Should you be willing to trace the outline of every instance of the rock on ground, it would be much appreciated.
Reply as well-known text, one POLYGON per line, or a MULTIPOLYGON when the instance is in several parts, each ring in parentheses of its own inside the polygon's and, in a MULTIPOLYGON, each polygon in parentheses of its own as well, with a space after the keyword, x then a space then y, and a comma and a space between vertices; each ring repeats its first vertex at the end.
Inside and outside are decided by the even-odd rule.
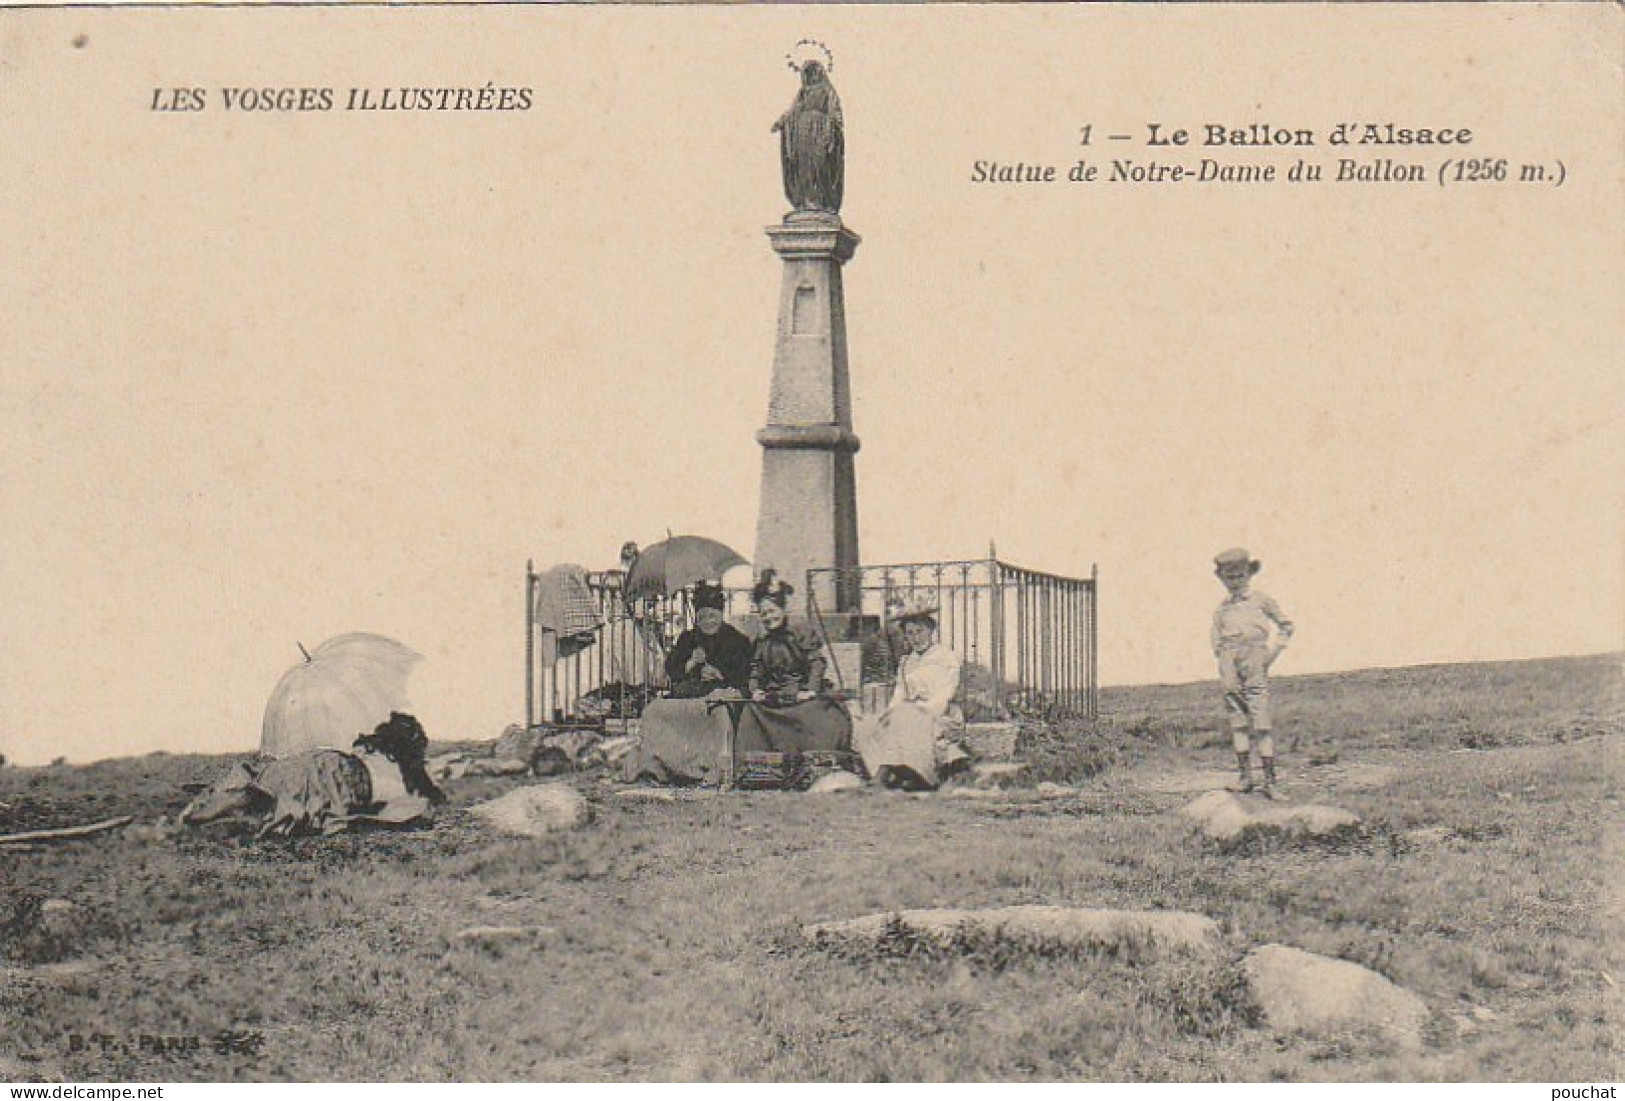
POLYGON ((1311 804, 1280 804, 1266 803, 1255 806, 1226 791, 1210 791, 1183 807, 1179 813, 1195 822, 1206 836, 1221 842, 1233 842, 1249 830, 1270 830, 1299 837, 1324 837, 1360 824, 1359 816, 1340 808, 1311 804))
POLYGON ((1040 905, 1028 905, 978 910, 950 909, 921 909, 871 914, 853 919, 808 925, 803 929, 806 939, 815 944, 865 945, 878 943, 898 924, 918 936, 949 942, 956 933, 974 933, 1016 940, 1042 941, 1075 948, 1102 949, 1137 946, 1156 954, 1188 952, 1210 953, 1218 948, 1220 936, 1217 924, 1203 915, 1179 911, 1127 911, 1040 905))
POLYGON ((807 790, 809 794, 822 794, 861 789, 865 784, 857 775, 846 771, 833 771, 815 780, 807 790))
POLYGON ((1374 1029, 1407 1049, 1417 1047, 1430 1012, 1421 998, 1360 965, 1280 945, 1266 945, 1250 953, 1242 962, 1242 970, 1270 1028, 1278 1032, 1298 1032, 1322 1035, 1356 1029, 1374 1029))
POLYGON ((555 782, 517 788, 496 799, 470 808, 470 812, 496 829, 522 836, 540 836, 584 825, 590 818, 590 806, 582 795, 567 783, 555 782))
POLYGON ((501 760, 514 760, 523 761, 528 767, 543 739, 545 732, 542 728, 534 727, 527 729, 517 724, 510 724, 497 739, 492 749, 492 757, 501 760))

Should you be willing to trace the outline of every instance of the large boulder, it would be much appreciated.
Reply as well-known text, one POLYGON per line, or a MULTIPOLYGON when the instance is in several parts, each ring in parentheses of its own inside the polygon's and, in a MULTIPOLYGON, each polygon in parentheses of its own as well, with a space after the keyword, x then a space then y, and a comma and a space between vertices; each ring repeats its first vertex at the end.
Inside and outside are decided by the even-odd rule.
POLYGON ((1211 953, 1219 947, 1220 935, 1217 923, 1203 915, 1179 911, 1127 911, 1043 905, 1028 905, 976 910, 956 909, 918 909, 871 914, 856 918, 805 926, 803 935, 816 946, 874 947, 901 933, 947 946, 969 935, 1090 950, 1134 949, 1153 955, 1176 953, 1211 953))
POLYGON ((1250 953, 1242 962, 1242 970, 1269 1027, 1278 1032, 1323 1036, 1356 1030, 1375 1030, 1406 1049, 1418 1046, 1430 1011, 1419 997, 1363 966, 1281 945, 1266 945, 1250 953))
POLYGON ((581 826, 591 819, 590 806, 584 797, 566 782, 555 782, 519 787, 493 800, 470 808, 471 813, 500 831, 522 836, 540 836, 581 826))
POLYGON ((547 732, 544 728, 538 727, 525 728, 517 724, 510 724, 497 739, 492 748, 492 757, 498 760, 522 761, 528 768, 547 732))

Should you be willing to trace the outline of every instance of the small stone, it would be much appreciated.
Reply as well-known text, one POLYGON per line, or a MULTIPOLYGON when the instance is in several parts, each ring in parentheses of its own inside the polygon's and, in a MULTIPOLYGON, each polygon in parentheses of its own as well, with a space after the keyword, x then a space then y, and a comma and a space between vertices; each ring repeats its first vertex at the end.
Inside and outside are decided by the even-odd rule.
POLYGON ((570 785, 559 782, 518 787, 498 798, 471 808, 471 813, 499 830, 522 836, 544 836, 550 833, 579 827, 590 820, 591 809, 585 798, 570 785))
POLYGON ((862 789, 864 785, 863 781, 853 773, 838 769, 816 779, 807 790, 809 794, 825 794, 862 789))

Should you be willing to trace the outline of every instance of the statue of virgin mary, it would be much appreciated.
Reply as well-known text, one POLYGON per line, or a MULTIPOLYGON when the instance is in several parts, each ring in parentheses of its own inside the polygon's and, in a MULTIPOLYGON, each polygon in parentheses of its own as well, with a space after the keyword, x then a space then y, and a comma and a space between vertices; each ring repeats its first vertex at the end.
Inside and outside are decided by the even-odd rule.
POLYGON ((808 60, 800 65, 801 86, 793 103, 771 128, 780 134, 781 163, 785 193, 794 210, 837 214, 841 205, 844 179, 844 129, 840 102, 824 64, 816 60, 808 60))

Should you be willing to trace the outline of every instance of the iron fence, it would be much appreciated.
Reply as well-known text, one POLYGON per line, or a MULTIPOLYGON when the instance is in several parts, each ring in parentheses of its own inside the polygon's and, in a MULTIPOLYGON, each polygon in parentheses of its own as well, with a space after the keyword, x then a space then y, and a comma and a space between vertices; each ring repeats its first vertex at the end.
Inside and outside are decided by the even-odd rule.
POLYGON ((812 607, 814 617, 833 624, 828 633, 862 645, 860 691, 889 690, 902 652, 894 612, 898 606, 925 595, 938 607, 939 638, 964 661, 963 704, 969 719, 1007 717, 1014 709, 1038 711, 1059 717, 1096 717, 1098 710, 1097 570, 1087 578, 1071 578, 1018 567, 992 557, 974 560, 861 566, 853 570, 818 568, 808 571, 808 592, 817 591, 816 579, 822 574, 825 588, 855 598, 855 610, 834 615, 812 607))
MULTIPOLYGON (((624 571, 587 571, 584 576, 597 625, 591 630, 564 639, 541 625, 538 614, 546 575, 537 573, 533 563, 526 563, 525 718, 527 729, 541 721, 560 721, 581 717, 584 700, 597 699, 596 711, 625 715, 629 702, 665 686, 664 655, 681 632, 694 624, 694 609, 688 592, 625 601, 623 590, 624 571)), ((725 615, 734 620, 750 608, 748 590, 725 589, 725 615)))
MULTIPOLYGON (((831 662, 841 690, 866 706, 876 706, 889 692, 904 650, 893 612, 902 602, 928 594, 937 605, 940 640, 958 653, 965 665, 961 702, 970 721, 1008 717, 1016 709, 1058 716, 1095 718, 1098 708, 1097 572, 1086 578, 1071 578, 1017 567, 992 557, 974 560, 862 566, 854 570, 809 569, 803 621, 836 650, 855 651, 856 660, 831 662), (839 612, 818 607, 815 592, 841 592, 847 607, 839 612)), ((566 640, 542 628, 537 620, 543 577, 526 564, 525 725, 580 718, 585 711, 620 716, 666 683, 664 656, 679 634, 694 623, 689 594, 625 601, 622 571, 587 572, 584 576, 597 625, 566 640)), ((751 618, 749 590, 725 589, 727 619, 738 624, 751 618)))

